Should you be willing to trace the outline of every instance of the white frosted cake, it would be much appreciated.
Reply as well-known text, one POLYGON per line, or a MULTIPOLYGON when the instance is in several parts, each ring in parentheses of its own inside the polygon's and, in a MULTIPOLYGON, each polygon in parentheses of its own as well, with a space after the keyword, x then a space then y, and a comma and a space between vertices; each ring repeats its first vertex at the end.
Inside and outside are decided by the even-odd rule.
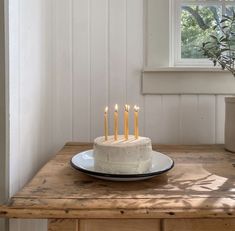
POLYGON ((151 166, 152 156, 152 149, 151 140, 146 137, 140 137, 137 139, 133 136, 130 135, 128 139, 129 140, 125 140, 124 136, 118 136, 118 140, 116 142, 113 136, 109 136, 106 142, 104 137, 99 137, 94 140, 94 159, 95 169, 102 172, 114 174, 139 174, 144 173, 149 170, 151 166))

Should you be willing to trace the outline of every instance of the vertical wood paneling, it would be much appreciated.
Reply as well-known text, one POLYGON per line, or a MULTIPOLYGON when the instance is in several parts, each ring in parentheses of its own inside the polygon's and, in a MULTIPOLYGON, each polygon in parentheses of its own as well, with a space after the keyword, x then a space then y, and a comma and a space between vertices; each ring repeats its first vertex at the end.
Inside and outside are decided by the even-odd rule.
POLYGON ((73 67, 73 106, 73 141, 90 141, 90 100, 91 102, 90 96, 90 59, 90 0, 73 0, 73 61, 72 59, 73 67))
POLYGON ((145 120, 144 124, 145 130, 145 136, 150 137, 153 143, 164 143, 163 136, 162 137, 163 129, 163 120, 164 120, 163 116, 163 112, 162 107, 163 109, 162 100, 162 96, 148 95, 146 96, 145 97, 145 112, 144 110, 145 116, 144 115, 145 120))
MULTIPOLYGON (((10 139, 9 156, 9 196, 11 196, 18 191, 21 186, 20 183, 20 175, 21 177, 19 166, 21 155, 17 155, 20 149, 20 91, 20 37, 20 2, 16 0, 11 0, 13 1, 9 1, 9 20, 9 38, 9 97, 10 130, 10 134, 9 141, 10 139)), ((19 228, 20 221, 10 220, 9 225, 10 230, 18 231, 20 227, 19 228)))
POLYGON ((90 13, 91 17, 90 26, 90 34, 91 64, 91 122, 91 140, 99 136, 103 135, 103 112, 105 107, 108 103, 108 75, 107 49, 107 45, 106 47, 108 35, 107 37, 108 30, 107 26, 108 18, 108 13, 107 9, 108 5, 108 0, 91 0, 90 13))
POLYGON ((72 83, 72 33, 72 0, 53 0, 53 7, 54 11, 53 20, 53 66, 54 90, 54 105, 53 109, 54 115, 54 129, 54 142, 57 147, 60 148, 62 143, 72 140, 72 83))
POLYGON ((67 231, 78 231, 80 230, 79 225, 79 220, 77 219, 50 219, 48 222, 48 231, 62 231, 66 230, 67 231))
MULTIPOLYGON (((141 86, 141 72, 143 64, 143 4, 143 0, 127 0, 126 3, 126 44, 127 42, 126 49, 127 49, 126 54, 126 77, 127 101, 130 105, 134 106, 136 104, 140 106, 139 121, 139 125, 140 133, 143 137, 144 115, 144 107, 143 109, 144 103, 143 104, 144 97, 140 94, 141 86)), ((133 134, 133 122, 130 125, 130 130, 133 134)), ((130 121, 133 121, 133 114, 131 112, 130 121)))
POLYGON ((11 219, 9 226, 9 230, 12 231, 47 231, 47 220, 37 219, 38 220, 22 219, 11 219))
MULTIPOLYGON (((109 60, 109 101, 110 109, 113 108, 116 103, 122 106, 126 103, 126 60, 126 0, 109 0, 109 60)), ((120 133, 123 133, 123 115, 119 120, 120 129, 120 133)), ((110 130, 113 131, 113 123, 110 123, 110 130)), ((123 108, 120 108, 120 115, 124 114, 123 113, 123 108)))
MULTIPOLYGON (((0 204, 4 203, 7 198, 8 200, 8 191, 9 193, 8 186, 8 157, 7 155, 8 151, 8 116, 6 112, 8 112, 8 81, 7 68, 8 60, 7 62, 8 50, 7 48, 8 42, 5 40, 8 35, 7 30, 7 18, 8 14, 6 14, 5 7, 6 9, 7 2, 0 0, 0 58, 0 114, 0 169, 0 204)), ((5 230, 6 225, 5 219, 0 218, 0 230, 5 230)))
POLYGON ((220 218, 216 219, 168 219, 164 219, 163 224, 163 230, 166 231, 210 231, 214 230, 223 231, 233 231, 234 229, 235 223, 234 219, 223 219, 220 218))
POLYGON ((215 96, 213 95, 199 95, 198 98, 198 110, 199 116, 198 120, 199 120, 197 128, 198 130, 198 142, 199 144, 203 144, 208 143, 206 144, 211 144, 215 143, 215 96))
POLYGON ((216 120, 216 131, 215 142, 218 143, 224 143, 224 136, 225 118, 225 96, 216 96, 216 100, 215 104, 216 108, 215 112, 216 120))
POLYGON ((38 166, 42 166, 54 152, 54 146, 52 145, 53 141, 52 137, 53 135, 53 106, 52 108, 53 102, 53 95, 52 90, 53 86, 52 69, 52 55, 50 54, 52 51, 52 8, 53 10, 52 0, 41 0, 41 8, 40 15, 41 21, 40 38, 41 42, 40 48, 41 52, 40 57, 41 66, 40 69, 41 71, 38 77, 41 81, 40 96, 40 101, 41 103, 39 107, 40 109, 40 152, 36 158, 36 162, 38 166))
POLYGON ((160 231, 160 220, 158 219, 82 219, 80 222, 80 230, 83 231, 111 231, 109 230, 116 231, 144 231, 142 230, 149 231, 160 231))
POLYGON ((180 132, 179 137, 180 135, 180 143, 183 144, 196 144, 198 141, 198 128, 197 130, 198 122, 198 97, 195 95, 182 95, 180 99, 180 132))
POLYGON ((20 181, 21 186, 25 184, 33 174, 36 169, 37 161, 37 157, 40 153, 40 142, 41 136, 40 132, 41 120, 40 116, 41 94, 41 75, 43 70, 41 58, 42 52, 41 46, 42 44, 41 38, 43 31, 41 30, 42 22, 40 16, 41 9, 42 7, 39 1, 33 2, 29 0, 25 0, 21 2, 20 11, 23 12, 20 16, 21 27, 20 28, 20 45, 21 49, 20 56, 20 101, 21 99, 20 108, 20 123, 21 127, 20 132, 20 153, 24 153, 24 164, 28 168, 23 168, 19 171, 21 176, 20 181), (24 12, 27 8, 30 9, 24 12), (28 67, 30 62, 30 68, 28 67))
POLYGON ((38 220, 34 220, 24 219, 25 220, 21 220, 20 226, 20 230, 23 231, 47 231, 47 222, 43 220, 39 219, 38 220))
POLYGON ((20 222, 21 224, 22 220, 16 219, 10 219, 9 224, 9 230, 12 231, 21 231, 20 226, 20 222))
MULTIPOLYGON (((154 143, 184 143, 189 144, 223 142, 224 116, 224 107, 223 96, 216 96, 171 95, 163 96, 155 95, 141 96, 140 91, 140 81, 143 62, 143 0, 43 0, 33 1, 25 0, 21 1, 11 0, 10 5, 10 33, 10 95, 10 110, 11 114, 10 133, 11 146, 10 151, 10 187, 11 195, 19 189, 33 174, 55 149, 60 148, 67 141, 92 141, 94 137, 103 134, 103 108, 108 103, 112 112, 115 102, 122 106, 126 103, 139 104, 141 108, 140 117, 141 134, 145 129, 145 135, 151 138, 154 143), (24 160, 25 169, 19 168, 19 164, 24 160)), ((28 230, 47 230, 45 221, 26 221, 14 220, 10 222, 11 230, 30 231, 28 230)), ((120 120, 120 133, 123 133, 123 121, 120 120)), ((120 117, 122 118, 123 108, 120 108, 120 117)), ((110 130, 112 131, 113 124, 110 120, 110 130)))
POLYGON ((163 125, 163 129, 161 134, 163 142, 164 143, 170 143, 175 144, 179 143, 179 139, 180 123, 179 124, 180 118, 180 107, 179 109, 180 101, 180 96, 174 95, 164 95, 162 101, 163 99, 163 104, 162 108, 163 112, 163 122, 162 120, 163 125))
POLYGON ((180 96, 171 95, 167 95, 161 96, 154 95, 152 96, 145 96, 145 135, 150 137, 154 143, 160 143, 177 144, 179 143, 180 123, 180 111, 179 107, 180 103, 180 96))
POLYGON ((10 149, 9 164, 10 162, 9 171, 9 180, 10 178, 9 193, 11 197, 20 187, 20 171, 18 168, 18 164, 20 161, 20 155, 15 154, 19 152, 20 142, 20 119, 19 115, 20 105, 20 61, 19 57, 20 51, 19 37, 20 33, 20 22, 19 17, 20 13, 19 8, 20 10, 19 4, 20 2, 16 0, 11 0, 13 1, 9 1, 9 17, 12 20, 9 20, 9 91, 10 99, 9 97, 10 123, 10 149))
MULTIPOLYGON (((10 22, 9 26, 10 34, 10 41, 9 50, 10 54, 9 71, 10 93, 10 188, 10 196, 17 191, 28 181, 48 158, 52 153, 53 148, 52 141, 52 97, 51 90, 52 86, 51 65, 51 10, 52 8, 51 1, 45 0, 32 1, 24 0, 25 1, 10 2, 10 22)), ((35 221, 31 220, 10 220, 10 230, 33 230, 38 231, 45 230, 46 222, 42 220, 35 221)))

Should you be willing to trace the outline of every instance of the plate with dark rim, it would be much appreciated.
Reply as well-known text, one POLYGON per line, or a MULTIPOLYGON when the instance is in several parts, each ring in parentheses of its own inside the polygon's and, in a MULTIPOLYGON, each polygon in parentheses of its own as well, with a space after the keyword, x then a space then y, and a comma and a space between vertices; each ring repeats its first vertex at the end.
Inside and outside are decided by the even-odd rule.
POLYGON ((164 154, 159 152, 153 151, 152 158, 152 165, 150 169, 146 172, 141 174, 114 174, 102 172, 95 170, 94 163, 94 154, 93 150, 89 150, 79 153, 72 157, 71 162, 72 167, 79 171, 91 176, 94 177, 105 180, 116 181, 132 181, 143 180, 148 179, 161 174, 165 173, 174 167, 174 162, 171 158, 164 154))

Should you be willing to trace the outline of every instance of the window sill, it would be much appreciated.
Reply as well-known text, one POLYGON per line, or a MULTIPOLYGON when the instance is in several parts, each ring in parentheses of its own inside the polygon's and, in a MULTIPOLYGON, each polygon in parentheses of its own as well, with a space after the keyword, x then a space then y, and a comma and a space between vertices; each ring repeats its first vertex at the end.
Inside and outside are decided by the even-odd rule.
POLYGON ((215 67, 211 66, 213 67, 156 67, 147 67, 143 69, 143 73, 152 72, 228 72, 227 70, 223 70, 219 67, 215 67))
POLYGON ((226 95, 235 94, 235 79, 230 72, 222 70, 218 67, 163 67, 159 68, 145 67, 142 72, 142 94, 217 94, 226 95))

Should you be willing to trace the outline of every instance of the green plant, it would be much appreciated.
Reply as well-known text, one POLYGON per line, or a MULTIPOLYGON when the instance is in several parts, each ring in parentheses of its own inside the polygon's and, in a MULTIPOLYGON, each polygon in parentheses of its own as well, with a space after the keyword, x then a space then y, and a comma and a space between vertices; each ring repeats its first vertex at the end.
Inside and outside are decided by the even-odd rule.
POLYGON ((192 5, 183 5, 181 12, 181 59, 201 59, 205 58, 200 50, 201 45, 203 41, 208 40, 209 36, 213 31, 213 26, 219 22, 220 10, 217 6, 196 5, 192 5))
POLYGON ((218 63, 222 68, 223 70, 226 69, 232 73, 235 78, 235 13, 233 10, 231 14, 232 15, 223 15, 221 20, 220 21, 217 25, 213 27, 214 31, 210 36, 210 37, 209 41, 207 41, 203 42, 201 50, 203 51, 204 55, 205 56, 211 60, 214 64, 215 67, 218 63))

